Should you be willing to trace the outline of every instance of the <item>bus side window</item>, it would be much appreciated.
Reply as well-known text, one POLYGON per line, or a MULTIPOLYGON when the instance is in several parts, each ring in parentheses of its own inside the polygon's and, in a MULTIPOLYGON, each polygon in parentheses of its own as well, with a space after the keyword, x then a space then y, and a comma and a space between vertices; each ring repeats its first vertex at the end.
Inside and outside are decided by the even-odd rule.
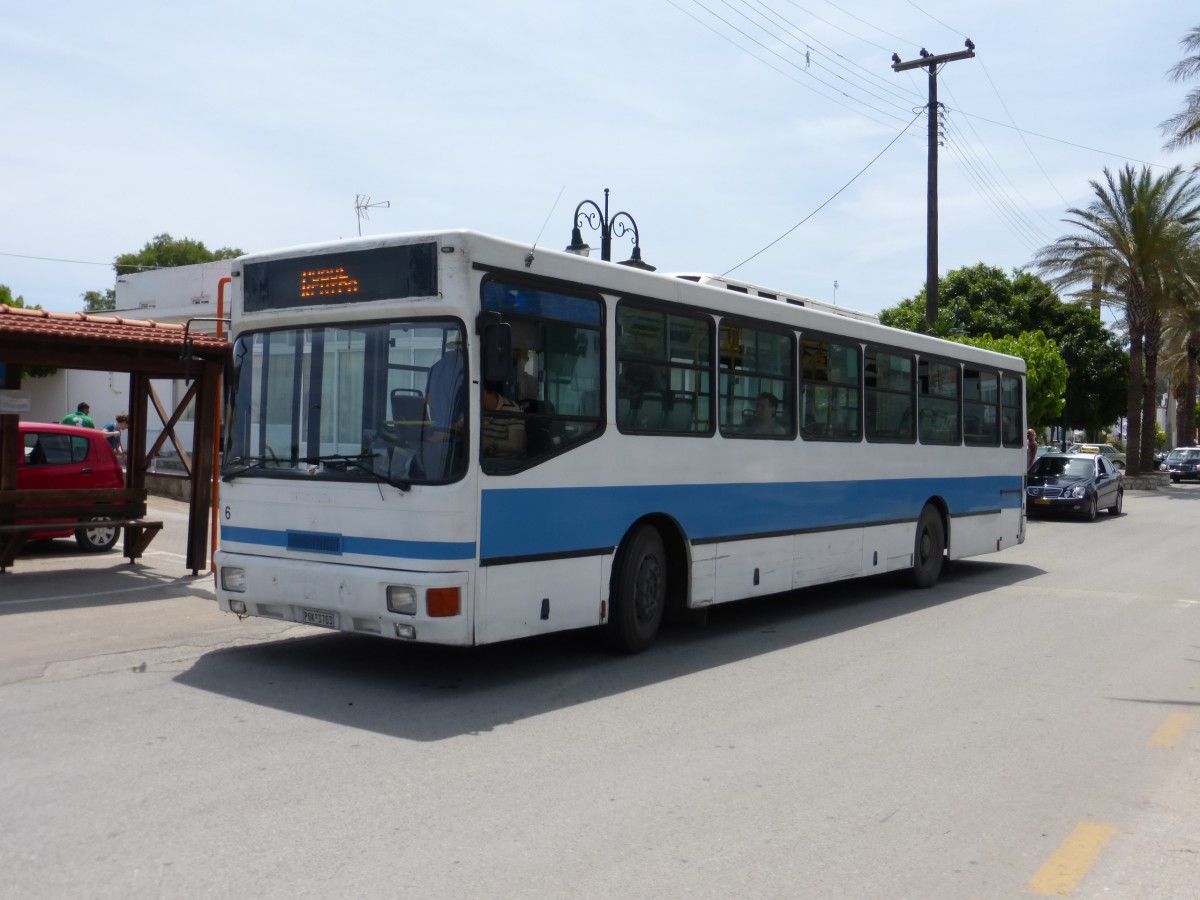
POLYGON ((482 285, 484 311, 500 313, 512 329, 512 367, 502 394, 518 406, 525 433, 525 447, 521 456, 502 459, 484 456, 481 462, 486 473, 497 474, 519 471, 566 451, 599 434, 603 426, 603 368, 602 305, 598 297, 536 287, 536 282, 499 281, 489 276, 482 285))

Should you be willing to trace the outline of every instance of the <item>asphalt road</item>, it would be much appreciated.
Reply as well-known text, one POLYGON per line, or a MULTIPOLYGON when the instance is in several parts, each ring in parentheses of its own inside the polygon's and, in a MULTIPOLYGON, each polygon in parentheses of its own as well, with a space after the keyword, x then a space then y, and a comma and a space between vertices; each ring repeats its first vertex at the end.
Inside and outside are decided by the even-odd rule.
POLYGON ((468 650, 413 646, 219 614, 212 600, 211 578, 183 570, 184 507, 152 501, 167 525, 140 566, 78 553, 68 540, 36 548, 0 579, 0 898, 382 897, 429 898, 1012 898, 1045 895, 1117 898, 1200 898, 1200 589, 1197 585, 1200 484, 1127 494, 1124 516, 1094 521, 1032 520, 1024 546, 953 566, 935 589, 917 592, 877 578, 715 609, 706 627, 669 631, 648 653, 613 657, 583 633, 468 650))

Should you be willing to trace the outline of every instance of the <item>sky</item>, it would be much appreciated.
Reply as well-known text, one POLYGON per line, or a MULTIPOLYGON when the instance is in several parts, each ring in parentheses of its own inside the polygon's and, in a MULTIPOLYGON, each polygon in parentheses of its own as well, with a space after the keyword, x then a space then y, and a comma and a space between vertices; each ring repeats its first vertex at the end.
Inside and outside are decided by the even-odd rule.
MULTIPOLYGON (((1086 207, 1105 168, 1193 166, 1200 148, 1166 154, 1159 124, 1182 109, 1189 86, 1166 78, 1200 12, 1180 0, 1009 2, 966 0, 531 0, 392 0, 239 0, 178 4, 129 0, 111 4, 68 1, 0 6, 0 172, 0 281, 29 304, 64 312, 82 310, 81 293, 114 287, 113 259, 138 250, 160 233, 253 252, 338 238, 466 227, 555 250, 567 246, 575 206, 586 198, 628 213, 637 223, 643 259, 663 272, 708 272, 873 313, 920 293, 926 274, 927 71, 893 72, 890 58, 955 53, 973 40, 976 57, 947 63, 936 76, 946 135, 939 152, 939 274, 981 262, 1009 271, 1029 265, 1037 249, 1071 229, 1062 221, 1069 207, 1086 207), (354 205, 361 195, 375 204, 360 217, 354 205)), ((614 241, 613 260, 629 256, 629 236, 614 241)))

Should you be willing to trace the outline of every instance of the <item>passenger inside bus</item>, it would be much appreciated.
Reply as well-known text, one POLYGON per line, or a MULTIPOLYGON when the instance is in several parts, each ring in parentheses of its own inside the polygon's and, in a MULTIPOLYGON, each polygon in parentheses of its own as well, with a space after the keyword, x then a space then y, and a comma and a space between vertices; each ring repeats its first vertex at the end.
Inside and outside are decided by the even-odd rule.
POLYGON ((452 431, 461 431, 464 411, 462 407, 464 367, 461 339, 452 338, 447 351, 429 370, 425 396, 429 407, 431 419, 435 427, 452 431))
POLYGON ((456 330, 448 333, 445 354, 429 369, 424 397, 429 410, 429 425, 425 426, 420 455, 421 468, 426 478, 437 481, 454 475, 462 461, 462 446, 464 430, 465 374, 465 362, 462 347, 461 335, 456 330))
POLYGON ((747 431, 752 434, 767 435, 781 435, 786 434, 786 430, 777 420, 779 401, 771 392, 765 391, 759 394, 747 431))

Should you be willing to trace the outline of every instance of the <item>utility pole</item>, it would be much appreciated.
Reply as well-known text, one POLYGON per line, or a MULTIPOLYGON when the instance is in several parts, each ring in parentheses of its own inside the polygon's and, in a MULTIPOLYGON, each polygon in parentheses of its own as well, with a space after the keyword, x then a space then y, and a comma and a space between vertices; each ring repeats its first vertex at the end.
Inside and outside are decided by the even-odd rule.
POLYGON ((966 50, 947 54, 931 55, 922 47, 918 59, 902 62, 897 54, 892 54, 893 70, 898 72, 921 67, 928 68, 928 176, 927 199, 927 293, 926 316, 928 324, 932 328, 938 314, 938 205, 937 168, 939 143, 937 85, 936 79, 937 67, 943 63, 975 57, 973 42, 968 38, 965 43, 966 50))

